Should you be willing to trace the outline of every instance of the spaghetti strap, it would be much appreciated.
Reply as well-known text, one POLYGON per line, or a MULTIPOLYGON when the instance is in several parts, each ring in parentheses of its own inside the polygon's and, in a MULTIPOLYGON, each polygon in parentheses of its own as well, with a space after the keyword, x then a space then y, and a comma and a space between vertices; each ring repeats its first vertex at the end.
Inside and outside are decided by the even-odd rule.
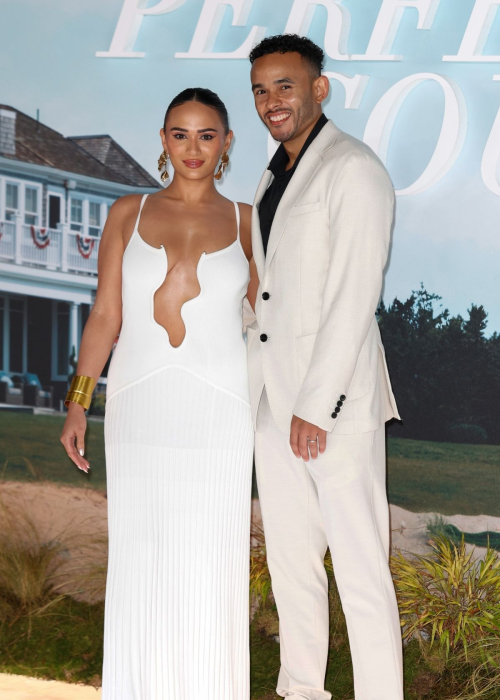
POLYGON ((137 217, 134 230, 138 229, 140 219, 142 211, 145 201, 148 196, 147 192, 143 197, 142 197, 137 217))
POLYGON ((236 241, 240 239, 240 212, 238 203, 236 201, 232 201, 235 207, 237 226, 237 237, 236 241))

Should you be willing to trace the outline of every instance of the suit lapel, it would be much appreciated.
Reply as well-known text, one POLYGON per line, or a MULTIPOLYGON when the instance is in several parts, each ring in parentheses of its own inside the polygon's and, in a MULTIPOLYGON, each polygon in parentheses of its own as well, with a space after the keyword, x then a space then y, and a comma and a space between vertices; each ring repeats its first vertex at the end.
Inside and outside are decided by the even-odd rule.
POLYGON ((276 212, 271 229, 264 266, 264 271, 268 269, 285 229, 290 214, 292 209, 319 168, 322 162, 322 153, 334 144, 341 132, 330 119, 325 125, 304 154, 284 193, 276 212))
POLYGON ((270 233, 265 260, 265 270, 268 269, 285 229, 288 218, 293 207, 299 198, 309 182, 321 164, 321 156, 311 148, 311 144, 298 165, 296 170, 287 186, 276 211, 270 233))
POLYGON ((269 185, 272 178, 272 172, 266 169, 259 184, 254 200, 252 214, 252 251, 260 280, 262 280, 264 275, 265 261, 265 257, 260 226, 260 222, 258 210, 258 206, 265 192, 269 185))

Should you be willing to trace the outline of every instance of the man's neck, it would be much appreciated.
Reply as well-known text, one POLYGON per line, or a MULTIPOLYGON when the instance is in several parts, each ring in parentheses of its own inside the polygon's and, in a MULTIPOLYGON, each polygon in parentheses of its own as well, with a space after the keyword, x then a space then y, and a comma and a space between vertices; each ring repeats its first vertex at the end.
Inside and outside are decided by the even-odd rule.
POLYGON ((314 119, 302 132, 292 139, 283 143, 286 152, 289 158, 289 160, 284 170, 289 170, 293 167, 296 160, 306 141, 317 122, 322 115, 322 112, 314 118, 314 119))

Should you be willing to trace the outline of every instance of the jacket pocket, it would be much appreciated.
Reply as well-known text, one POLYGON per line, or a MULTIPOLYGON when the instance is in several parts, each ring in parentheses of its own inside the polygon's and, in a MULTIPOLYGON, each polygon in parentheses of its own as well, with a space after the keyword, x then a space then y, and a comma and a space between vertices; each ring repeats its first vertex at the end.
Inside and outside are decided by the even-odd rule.
POLYGON ((295 216, 316 211, 322 209, 322 203, 318 201, 319 202, 314 202, 302 204, 297 205, 293 207, 290 213, 290 216, 295 216))

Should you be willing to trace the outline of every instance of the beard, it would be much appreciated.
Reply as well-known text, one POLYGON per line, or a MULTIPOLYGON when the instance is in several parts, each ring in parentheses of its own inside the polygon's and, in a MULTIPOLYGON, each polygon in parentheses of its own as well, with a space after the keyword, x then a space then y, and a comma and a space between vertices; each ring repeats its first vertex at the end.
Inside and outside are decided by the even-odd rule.
POLYGON ((265 118, 261 118, 264 123, 270 132, 273 138, 280 143, 284 143, 293 139, 300 132, 304 125, 311 121, 314 113, 314 106, 312 101, 303 103, 296 111, 290 110, 290 116, 287 122, 287 130, 278 129, 277 134, 273 133, 266 122, 265 118))

